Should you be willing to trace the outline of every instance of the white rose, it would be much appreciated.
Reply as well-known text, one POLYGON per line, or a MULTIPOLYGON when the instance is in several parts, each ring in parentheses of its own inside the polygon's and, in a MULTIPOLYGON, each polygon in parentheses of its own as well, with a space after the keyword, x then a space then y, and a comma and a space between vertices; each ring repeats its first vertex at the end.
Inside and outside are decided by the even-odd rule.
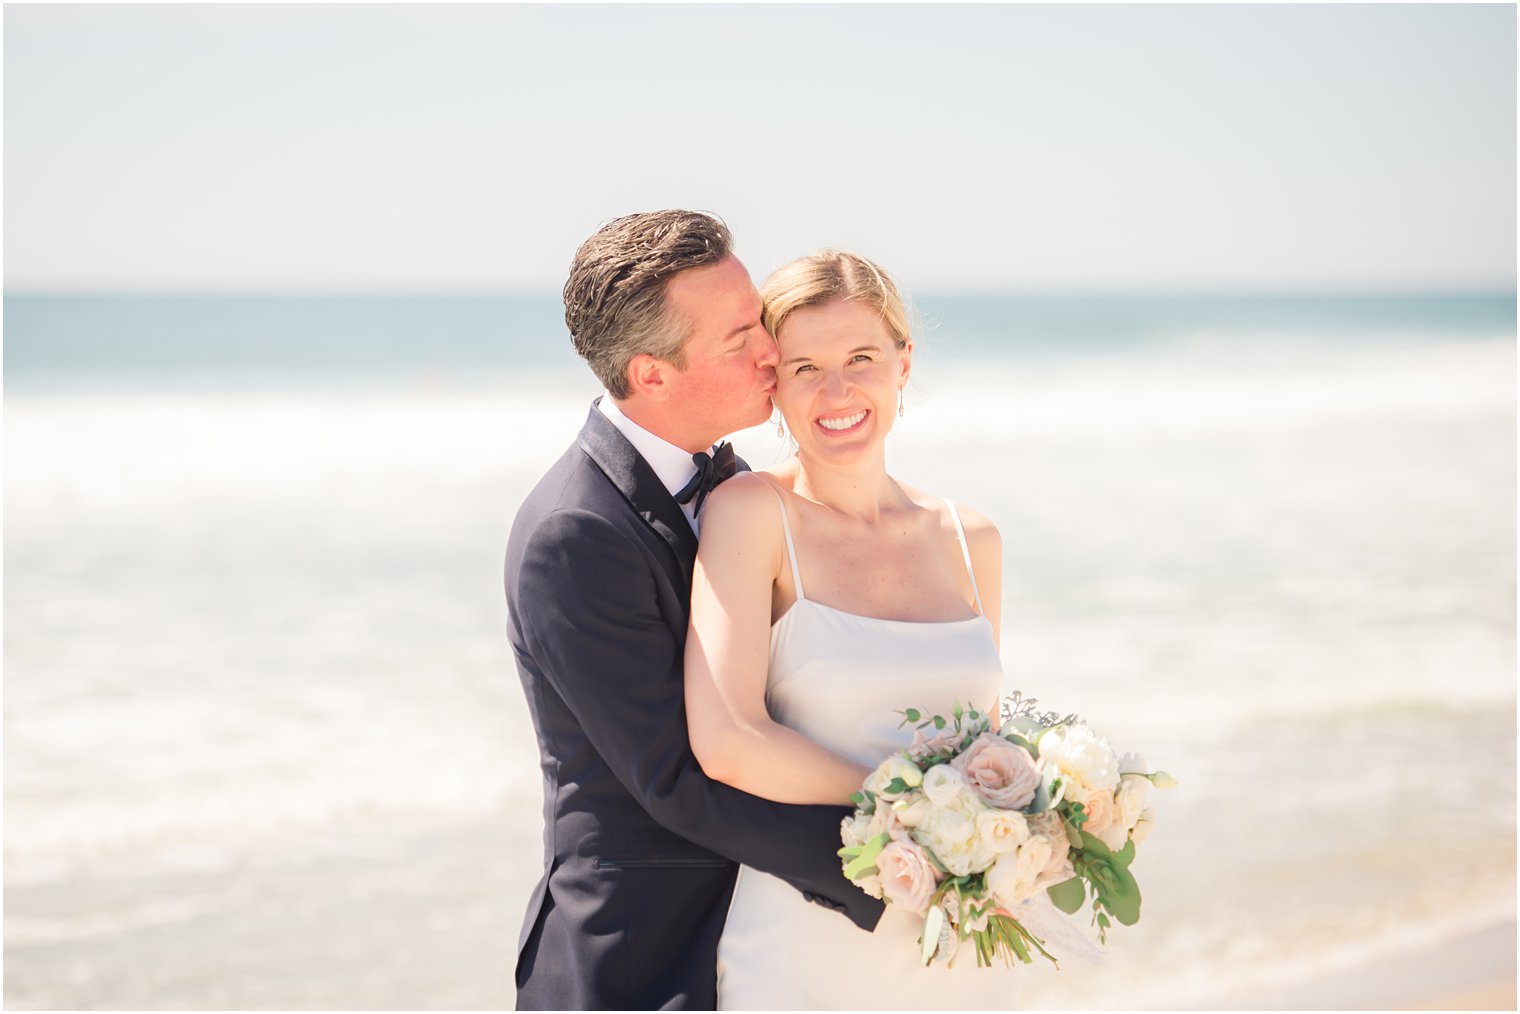
POLYGON ((1119 761, 1110 745, 1084 725, 1072 725, 1053 728, 1040 737, 1038 748, 1041 761, 1051 761, 1067 776, 1090 788, 1114 791, 1119 785, 1119 761))
POLYGON ((1038 882, 1041 874, 1050 862, 1052 854, 1050 841, 1043 836, 1032 836, 1014 852, 1002 855, 987 873, 987 886, 1004 907, 1011 908, 1034 896, 1039 889, 1038 882))
POLYGON ((1043 836, 1032 836, 1019 846, 1015 854, 1020 877, 1032 884, 1049 863, 1052 855, 1052 846, 1050 840, 1043 836))
POLYGON ((1119 760, 1118 769, 1121 775, 1126 773, 1145 774, 1148 769, 1142 755, 1131 751, 1123 754, 1119 760))
POLYGON ((1142 811, 1134 827, 1130 833, 1130 837, 1138 846, 1147 838, 1155 823, 1155 814, 1153 809, 1148 808, 1142 811))
POLYGON ((922 773, 917 765, 905 755, 900 753, 890 756, 885 763, 887 782, 900 779, 910 790, 922 784, 922 773))
POLYGON ((916 828, 934 811, 934 806, 923 793, 919 792, 891 804, 901 824, 909 828, 916 828))
POLYGON ((844 819, 841 824, 841 838, 844 845, 850 847, 862 845, 869 839, 868 829, 872 818, 858 813, 844 819))
POLYGON ((1001 856, 987 872, 986 877, 987 888, 1003 907, 1011 909, 1032 894, 1021 896, 1016 856, 1016 852, 1001 856))
POLYGON ((1123 774, 1120 787, 1115 796, 1119 822, 1127 829, 1133 829, 1144 807, 1151 785, 1147 778, 1134 774, 1123 774))
POLYGON ((961 774, 948 764, 936 764, 923 774, 922 791, 935 806, 941 807, 950 805, 960 798, 969 798, 974 792, 961 774))
POLYGON ((887 774, 891 758, 888 758, 867 776, 862 787, 862 791, 877 796, 890 780, 887 774))
POLYGON ((977 827, 983 846, 991 852, 1000 854, 1012 851, 1028 839, 1030 832, 1028 821, 1021 813, 1009 810, 985 810, 976 816, 977 827))
POLYGON ((901 754, 894 754, 881 763, 868 777, 864 787, 879 799, 890 801, 900 798, 919 785, 922 780, 921 772, 913 762, 901 754), (889 791, 888 786, 897 778, 903 782, 907 788, 899 792, 889 791))

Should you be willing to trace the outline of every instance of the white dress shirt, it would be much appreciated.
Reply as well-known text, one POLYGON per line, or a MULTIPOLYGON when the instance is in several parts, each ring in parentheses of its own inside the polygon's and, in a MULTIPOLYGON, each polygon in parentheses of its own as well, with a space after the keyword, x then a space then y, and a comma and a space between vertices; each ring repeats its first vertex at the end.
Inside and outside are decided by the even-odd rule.
MULTIPOLYGON (((673 497, 688 484, 697 471, 692 455, 645 429, 622 413, 611 396, 605 394, 596 402, 600 411, 628 440, 649 465, 673 497)), ((699 534, 699 522, 695 512, 694 501, 679 505, 695 534, 699 534)))

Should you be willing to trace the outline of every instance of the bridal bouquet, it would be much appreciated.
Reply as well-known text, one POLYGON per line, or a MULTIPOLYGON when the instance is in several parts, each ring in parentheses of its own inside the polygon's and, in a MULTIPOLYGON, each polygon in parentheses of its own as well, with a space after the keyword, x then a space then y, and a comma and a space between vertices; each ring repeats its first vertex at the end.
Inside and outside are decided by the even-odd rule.
POLYGON ((963 941, 972 943, 979 966, 990 965, 994 957, 1031 963, 1033 950, 1057 962, 1017 914, 1031 913, 1031 903, 1041 891, 1063 912, 1075 914, 1090 896, 1100 942, 1113 921, 1132 926, 1139 918, 1140 891, 1128 867, 1154 824, 1154 811, 1145 805, 1150 787, 1169 788, 1177 783, 1163 771, 1149 772, 1136 754, 1119 755, 1076 716, 1035 712, 1032 701, 1015 694, 1003 703, 1000 730, 993 732, 990 715, 956 705, 950 718, 906 709, 903 723, 917 726, 911 746, 887 758, 851 798, 857 808, 841 827, 845 876, 869 894, 924 917, 921 961, 952 960, 963 941))

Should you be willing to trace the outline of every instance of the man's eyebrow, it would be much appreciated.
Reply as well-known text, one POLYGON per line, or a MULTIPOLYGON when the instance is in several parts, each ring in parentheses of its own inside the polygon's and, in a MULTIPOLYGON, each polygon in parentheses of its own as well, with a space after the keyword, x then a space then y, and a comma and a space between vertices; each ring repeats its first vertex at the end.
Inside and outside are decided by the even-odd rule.
POLYGON ((740 325, 734 329, 725 336, 724 341, 731 339, 748 330, 756 326, 760 323, 758 317, 756 320, 740 325))

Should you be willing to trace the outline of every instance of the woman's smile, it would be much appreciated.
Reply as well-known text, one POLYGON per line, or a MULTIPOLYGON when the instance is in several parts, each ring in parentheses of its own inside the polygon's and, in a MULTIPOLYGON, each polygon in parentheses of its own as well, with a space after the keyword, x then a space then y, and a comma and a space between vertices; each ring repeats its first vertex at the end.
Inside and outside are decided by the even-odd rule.
POLYGON ((869 410, 862 409, 852 414, 843 416, 824 416, 815 420, 818 426, 831 434, 840 435, 853 432, 862 426, 869 414, 869 410))

